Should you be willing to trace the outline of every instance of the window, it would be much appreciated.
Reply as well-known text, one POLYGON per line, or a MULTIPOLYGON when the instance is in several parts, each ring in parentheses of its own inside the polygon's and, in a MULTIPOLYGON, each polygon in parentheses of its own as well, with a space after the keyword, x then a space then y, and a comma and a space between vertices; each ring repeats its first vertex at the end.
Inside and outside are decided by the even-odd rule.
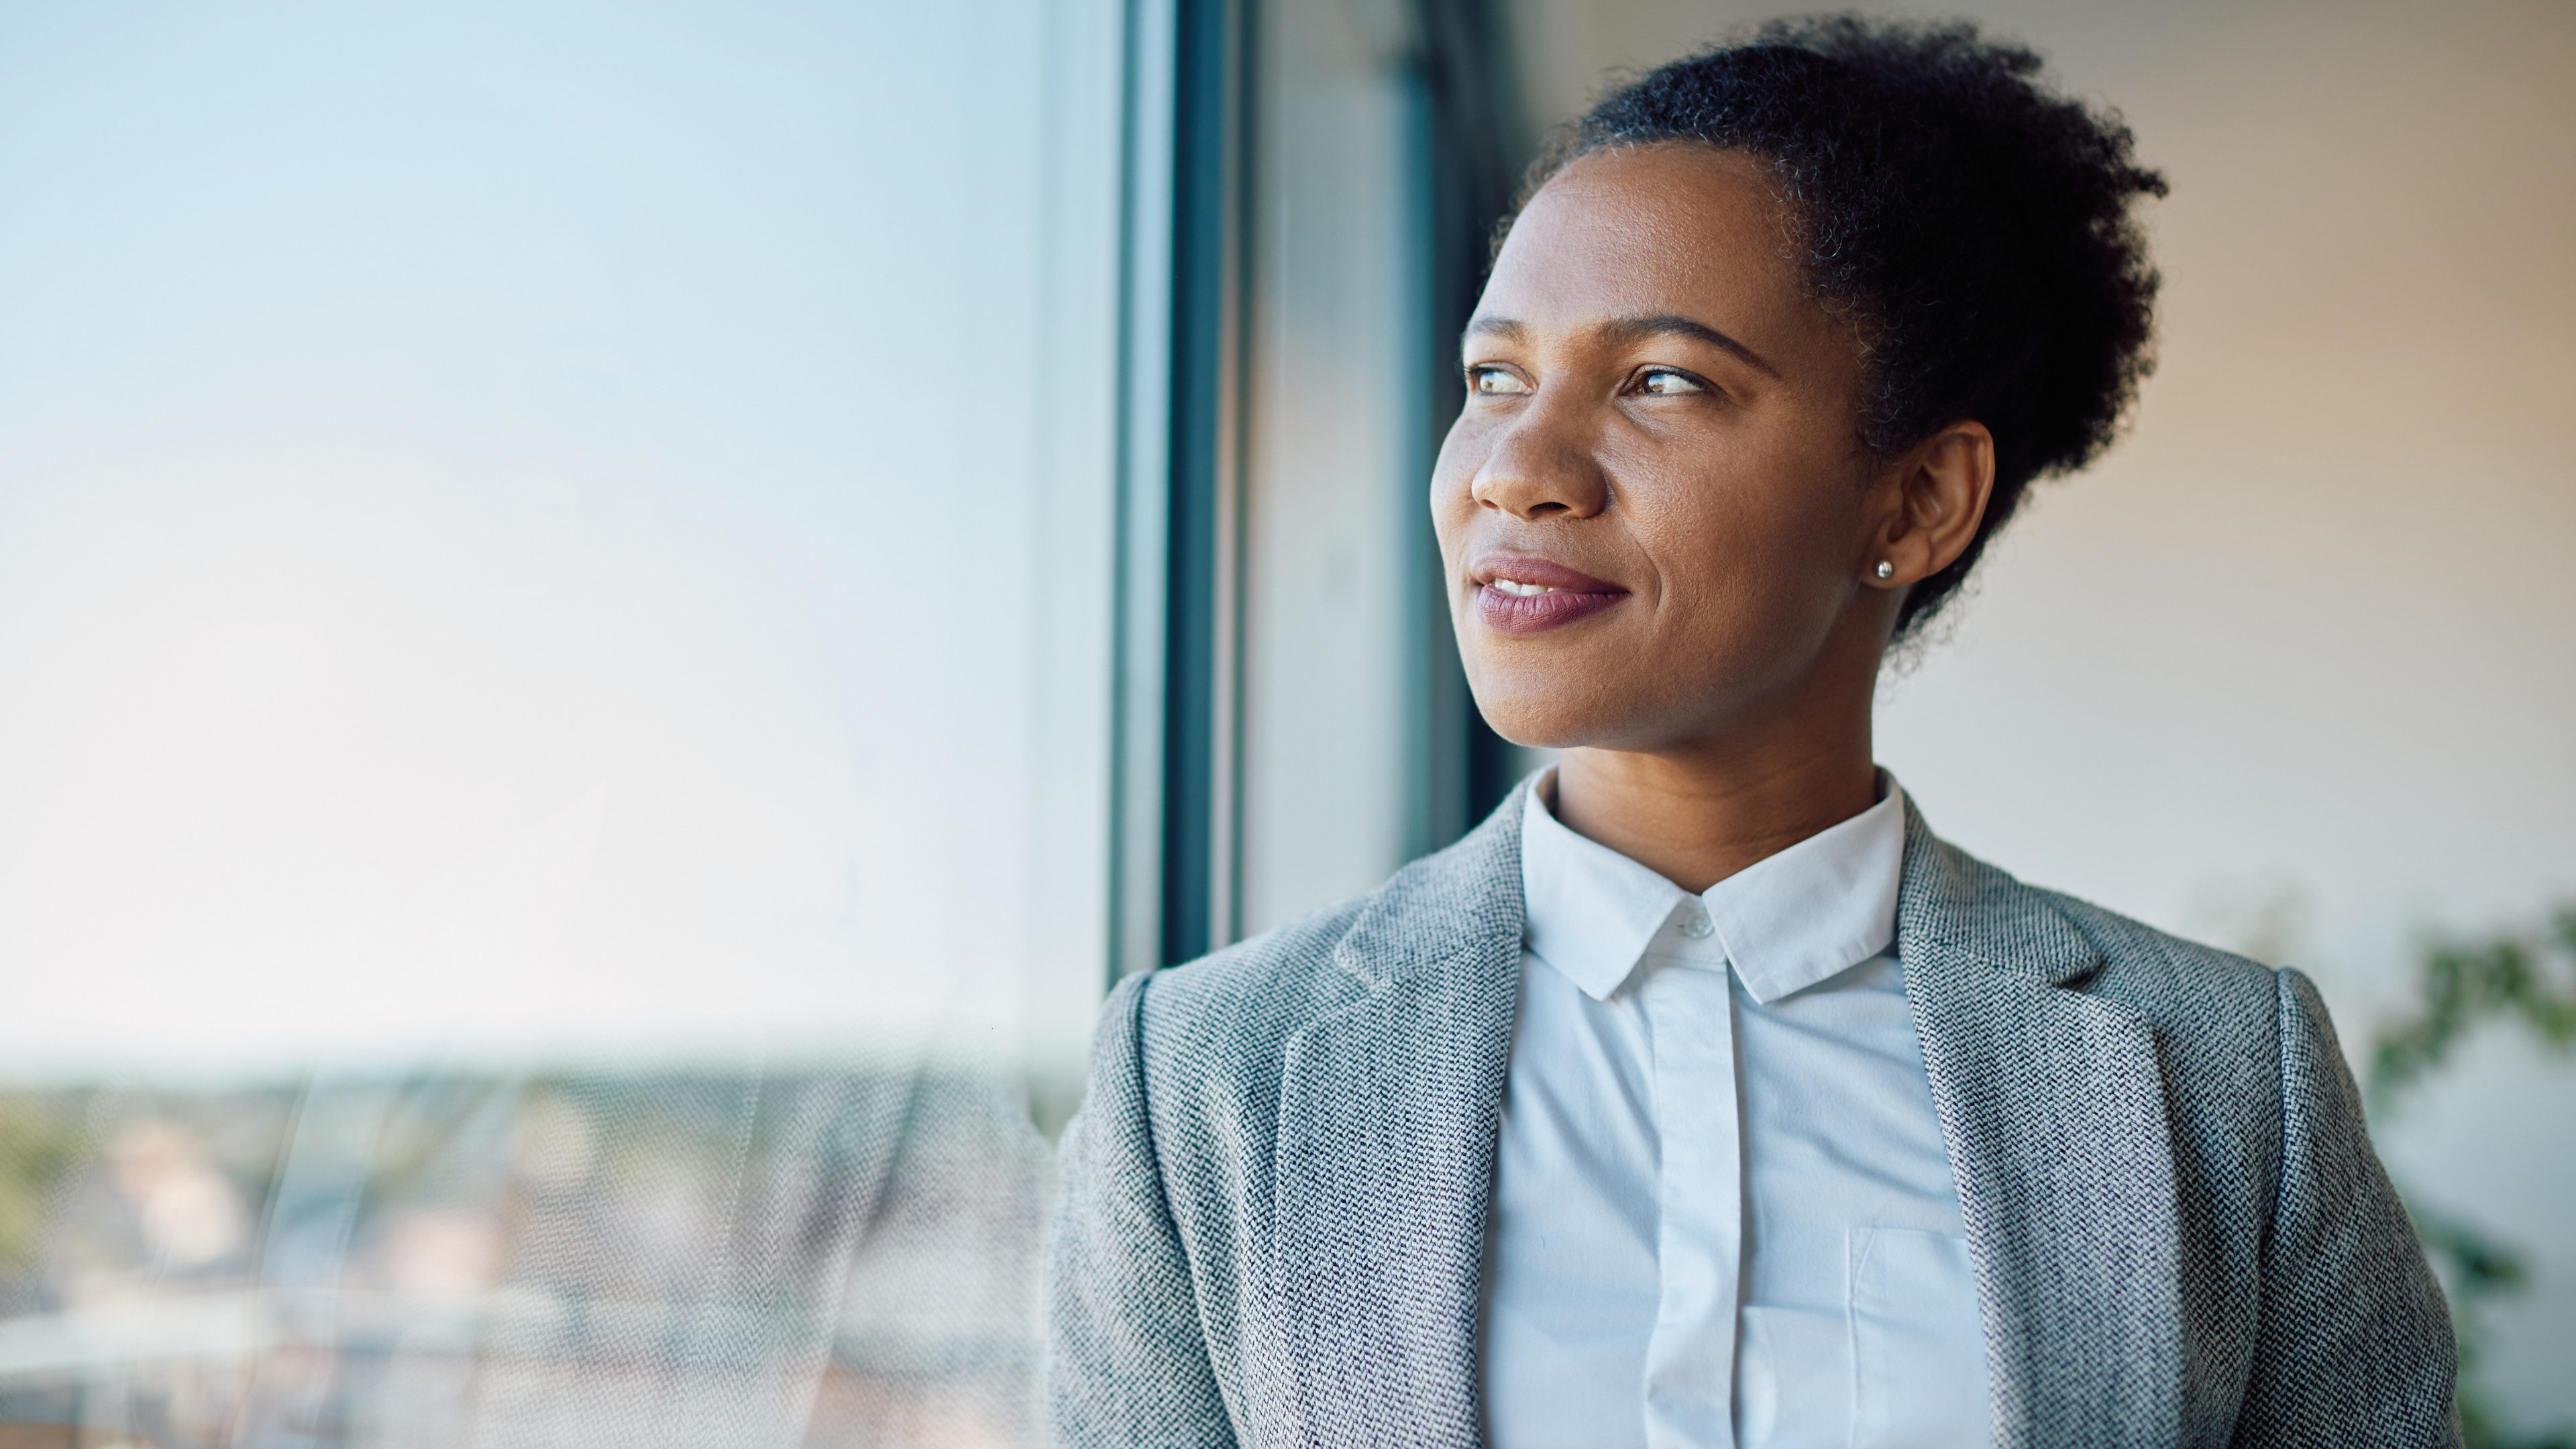
POLYGON ((0 1423, 58 1426, 87 1443, 744 1443, 866 1431, 892 1442, 1013 1441, 1029 1429, 1029 1306, 1048 1151, 1026 1105, 1032 1080, 1063 1099, 1107 975, 1125 150, 1135 44, 1114 6, 251 4, 206 8, 14 7, 0 25, 0 669, 0 945, 15 999, 0 1027, 0 1423))

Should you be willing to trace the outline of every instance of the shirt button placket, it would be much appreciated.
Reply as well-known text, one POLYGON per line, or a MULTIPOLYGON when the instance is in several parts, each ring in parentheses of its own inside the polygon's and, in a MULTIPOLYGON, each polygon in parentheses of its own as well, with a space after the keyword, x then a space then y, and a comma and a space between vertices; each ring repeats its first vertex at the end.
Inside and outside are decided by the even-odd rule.
MULTIPOLYGON (((1659 1305, 1646 1362, 1646 1439, 1654 1449, 1733 1449, 1732 1388, 1742 1237, 1741 1151, 1731 981, 1721 955, 1709 970, 1668 964, 1647 971, 1639 992, 1652 1040, 1655 1120, 1660 1142, 1659 1305)), ((1696 901, 1675 932, 1695 942, 1709 938, 1715 930, 1696 901)))

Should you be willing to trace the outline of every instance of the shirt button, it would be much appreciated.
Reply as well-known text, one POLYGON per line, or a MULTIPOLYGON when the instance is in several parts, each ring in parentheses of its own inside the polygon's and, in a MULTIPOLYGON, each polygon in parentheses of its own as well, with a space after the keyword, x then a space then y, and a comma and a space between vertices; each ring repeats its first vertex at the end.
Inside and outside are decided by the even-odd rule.
POLYGON ((1681 935, 1694 939, 1705 939, 1714 933, 1714 927, 1704 908, 1694 907, 1688 915, 1679 923, 1678 930, 1681 935))

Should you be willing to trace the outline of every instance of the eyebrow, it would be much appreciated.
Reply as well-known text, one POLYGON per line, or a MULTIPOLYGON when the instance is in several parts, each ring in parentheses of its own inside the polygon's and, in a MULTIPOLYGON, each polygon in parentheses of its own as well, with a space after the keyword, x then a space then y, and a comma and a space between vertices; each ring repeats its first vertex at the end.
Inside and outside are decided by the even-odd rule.
MULTIPOLYGON (((1772 378, 1780 378, 1777 368, 1753 349, 1720 330, 1678 313, 1618 318, 1600 325, 1597 330, 1604 339, 1615 344, 1629 344, 1660 336, 1690 337, 1721 349, 1772 378)), ((1527 325, 1509 317, 1481 317, 1471 321, 1461 341, 1487 335, 1514 343, 1527 340, 1527 325)))

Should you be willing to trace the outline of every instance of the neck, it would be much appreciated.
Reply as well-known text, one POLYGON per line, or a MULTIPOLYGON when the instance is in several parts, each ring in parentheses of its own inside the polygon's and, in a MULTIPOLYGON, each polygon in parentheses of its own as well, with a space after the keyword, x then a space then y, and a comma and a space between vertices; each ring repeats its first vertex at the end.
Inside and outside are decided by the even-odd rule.
POLYGON ((1588 747, 1567 749, 1558 765, 1553 811, 1565 826, 1648 867, 1695 893, 1872 806, 1876 793, 1867 697, 1857 710, 1834 711, 1836 717, 1783 719, 1774 727, 1645 752, 1588 747))

